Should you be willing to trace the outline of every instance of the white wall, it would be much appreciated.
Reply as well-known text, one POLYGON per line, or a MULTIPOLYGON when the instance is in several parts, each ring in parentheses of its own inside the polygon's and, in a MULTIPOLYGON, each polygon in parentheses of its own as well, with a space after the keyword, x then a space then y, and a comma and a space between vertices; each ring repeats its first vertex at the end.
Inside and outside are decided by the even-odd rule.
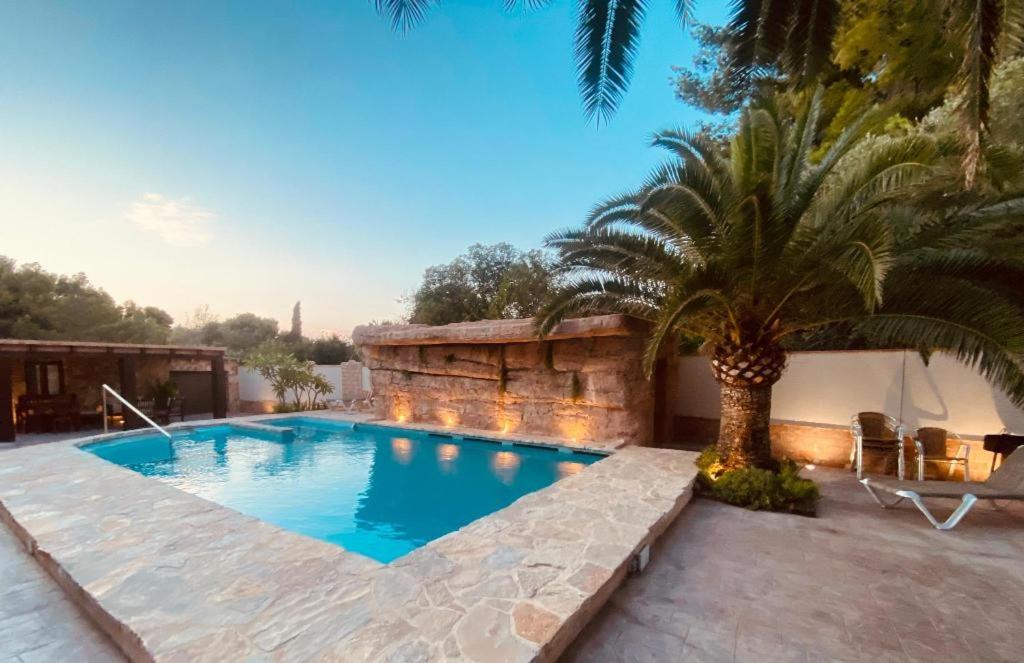
MULTIPOLYGON (((270 386, 256 371, 241 366, 238 371, 239 389, 239 401, 273 401, 277 398, 270 386)), ((341 365, 315 365, 314 370, 319 374, 324 376, 331 384, 333 389, 332 393, 327 395, 326 399, 341 399, 341 365)), ((369 370, 363 367, 363 389, 369 388, 370 380, 369 370)))
POLYGON ((244 367, 239 367, 238 373, 239 391, 239 401, 275 401, 276 397, 268 383, 254 370, 244 367))
MULTIPOLYGON (((1007 428, 1012 431, 1024 431, 1024 411, 1013 406, 1004 394, 970 368, 945 355, 934 354, 926 367, 918 353, 909 351, 851 351, 847 352, 803 352, 790 355, 787 370, 773 390, 772 418, 777 421, 847 426, 851 415, 859 411, 882 411, 901 418, 911 429, 927 425, 939 426, 966 436, 978 436, 1007 428)), ((718 388, 704 357, 682 357, 678 362, 673 379, 671 407, 676 415, 718 419, 720 413, 718 388)))

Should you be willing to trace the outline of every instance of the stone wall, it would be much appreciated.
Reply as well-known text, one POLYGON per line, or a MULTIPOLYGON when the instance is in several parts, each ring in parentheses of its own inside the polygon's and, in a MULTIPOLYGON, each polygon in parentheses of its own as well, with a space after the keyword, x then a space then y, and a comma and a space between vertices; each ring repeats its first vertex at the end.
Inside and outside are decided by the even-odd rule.
POLYGON ((565 327, 555 340, 537 342, 535 334, 524 334, 524 321, 490 321, 489 329, 476 322, 435 328, 416 326, 359 327, 354 335, 371 375, 377 413, 381 418, 564 438, 579 441, 622 441, 632 444, 649 444, 653 427, 653 383, 642 376, 641 361, 645 337, 619 316, 601 316, 592 323, 565 327))

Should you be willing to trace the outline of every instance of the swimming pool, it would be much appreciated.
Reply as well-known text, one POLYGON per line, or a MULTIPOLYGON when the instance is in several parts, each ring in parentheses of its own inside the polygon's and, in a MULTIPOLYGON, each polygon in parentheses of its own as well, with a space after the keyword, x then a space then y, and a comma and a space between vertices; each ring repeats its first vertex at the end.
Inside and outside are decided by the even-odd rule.
POLYGON ((292 417, 262 422, 278 428, 211 425, 176 431, 170 440, 158 434, 145 434, 92 444, 82 448, 101 458, 251 516, 386 563, 509 504, 525 494, 536 491, 601 459, 600 455, 431 434, 411 430, 306 417, 292 417))

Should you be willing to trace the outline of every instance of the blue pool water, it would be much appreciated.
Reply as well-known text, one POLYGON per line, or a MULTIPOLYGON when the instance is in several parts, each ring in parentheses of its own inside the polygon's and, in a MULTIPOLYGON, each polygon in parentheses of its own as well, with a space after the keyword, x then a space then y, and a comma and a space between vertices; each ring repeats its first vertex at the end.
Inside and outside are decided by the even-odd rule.
POLYGON ((506 506, 525 494, 542 488, 599 460, 600 456, 458 438, 453 439, 400 429, 296 417, 267 421, 283 431, 261 431, 229 425, 208 426, 177 432, 170 441, 158 434, 145 434, 87 446, 83 449, 109 461, 246 514, 290 530, 339 545, 385 564, 432 540, 506 506))

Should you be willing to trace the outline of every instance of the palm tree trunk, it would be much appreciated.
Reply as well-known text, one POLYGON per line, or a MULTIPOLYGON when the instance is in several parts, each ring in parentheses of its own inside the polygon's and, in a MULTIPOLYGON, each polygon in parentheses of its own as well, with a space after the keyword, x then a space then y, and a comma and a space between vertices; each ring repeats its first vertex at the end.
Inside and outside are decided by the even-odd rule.
POLYGON ((771 386, 740 386, 721 384, 721 409, 720 430, 717 448, 724 465, 729 468, 753 466, 764 468, 772 468, 770 436, 771 386))

